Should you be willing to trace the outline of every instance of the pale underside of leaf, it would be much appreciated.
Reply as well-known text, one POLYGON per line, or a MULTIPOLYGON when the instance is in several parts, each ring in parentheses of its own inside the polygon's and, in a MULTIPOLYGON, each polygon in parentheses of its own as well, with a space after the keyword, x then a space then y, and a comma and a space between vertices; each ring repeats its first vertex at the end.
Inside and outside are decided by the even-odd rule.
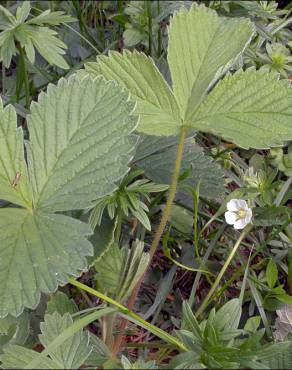
POLYGON ((38 304, 41 292, 48 293, 56 291, 58 284, 65 284, 70 276, 77 276, 87 268, 86 256, 92 255, 92 247, 87 238, 91 231, 87 224, 63 215, 46 214, 39 212, 32 214, 24 209, 0 209, 0 279, 2 283, 0 287, 0 317, 4 317, 9 313, 16 316, 22 312, 24 307, 34 308, 38 304))
POLYGON ((21 128, 17 128, 17 121, 15 109, 10 105, 3 109, 2 101, 0 98, 0 199, 1 199, 26 207, 30 208, 32 204, 30 187, 28 180, 27 169, 24 157, 23 138, 23 133, 21 128))
POLYGON ((198 130, 215 134, 221 136, 227 140, 231 141, 243 148, 250 148, 263 149, 271 147, 281 146, 287 141, 292 140, 292 90, 286 81, 279 81, 275 74, 261 71, 249 70, 245 72, 239 71, 232 75, 227 76, 221 81, 217 85, 214 89, 200 106, 194 118, 192 127, 198 130))
POLYGON ((88 73, 92 75, 98 75, 102 74, 107 80, 114 80, 127 89, 137 101, 135 113, 140 115, 139 125, 137 131, 155 135, 176 135, 179 131, 181 124, 180 111, 174 95, 151 58, 142 53, 125 51, 123 54, 116 52, 110 52, 108 57, 104 56, 99 56, 96 63, 89 63, 85 66, 88 73))
MULTIPOLYGON (((91 347, 89 345, 89 336, 87 332, 80 330, 65 341, 60 346, 49 353, 50 358, 55 362, 60 365, 62 369, 79 369, 84 363, 91 351, 91 347)), ((43 346, 46 347, 52 342, 68 328, 73 325, 73 320, 68 312, 62 316, 56 312, 54 314, 45 316, 45 321, 41 325, 41 331, 42 333, 39 337, 43 346)))
MULTIPOLYGON (((181 175, 187 170, 189 170, 189 176, 179 183, 179 189, 185 192, 185 184, 196 188, 200 181, 200 195, 212 198, 215 198, 224 193, 224 184, 223 173, 218 165, 212 161, 212 159, 204 154, 201 147, 197 145, 193 139, 188 139, 185 144, 184 152, 182 160, 181 175)), ((169 183, 171 179, 173 164, 176 154, 177 146, 171 146, 163 151, 149 155, 134 163, 144 170, 147 177, 157 183, 169 183)))
POLYGON ((89 77, 82 79, 73 76, 68 81, 61 79, 57 86, 49 85, 47 94, 41 94, 38 103, 32 105, 28 123, 30 138, 28 145, 28 156, 29 166, 34 192, 34 204, 36 208, 51 212, 85 208, 91 206, 93 201, 106 195, 115 190, 117 181, 126 174, 134 145, 133 137, 129 134, 136 128, 137 118, 131 115, 135 104, 129 100, 129 93, 123 90, 113 82, 107 82, 101 77, 94 80, 89 77))
POLYGON ((219 17, 216 12, 208 8, 194 4, 189 11, 183 8, 178 12, 174 16, 170 23, 169 32, 168 60, 171 73, 174 93, 180 105, 184 122, 187 123, 191 121, 196 108, 205 95, 210 85, 219 69, 227 65, 242 52, 250 41, 254 31, 254 29, 250 21, 246 19, 234 19, 219 17))

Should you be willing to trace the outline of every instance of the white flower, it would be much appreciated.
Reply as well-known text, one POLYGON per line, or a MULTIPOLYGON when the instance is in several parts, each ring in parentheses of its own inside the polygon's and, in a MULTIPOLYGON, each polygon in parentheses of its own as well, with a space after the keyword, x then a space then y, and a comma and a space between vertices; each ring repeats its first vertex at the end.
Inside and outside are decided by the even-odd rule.
POLYGON ((252 218, 252 209, 248 207, 248 205, 246 201, 241 199, 231 199, 227 204, 227 212, 225 212, 225 219, 228 224, 233 225, 235 229, 243 229, 246 225, 250 223, 252 218))

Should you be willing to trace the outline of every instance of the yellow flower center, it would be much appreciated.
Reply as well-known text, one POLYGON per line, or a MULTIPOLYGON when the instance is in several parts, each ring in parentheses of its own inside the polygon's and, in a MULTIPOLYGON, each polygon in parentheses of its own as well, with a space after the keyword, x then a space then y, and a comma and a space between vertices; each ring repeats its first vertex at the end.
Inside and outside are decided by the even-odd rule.
POLYGON ((238 217, 242 219, 245 218, 247 212, 245 212, 247 211, 243 209, 239 209, 237 212, 238 217))

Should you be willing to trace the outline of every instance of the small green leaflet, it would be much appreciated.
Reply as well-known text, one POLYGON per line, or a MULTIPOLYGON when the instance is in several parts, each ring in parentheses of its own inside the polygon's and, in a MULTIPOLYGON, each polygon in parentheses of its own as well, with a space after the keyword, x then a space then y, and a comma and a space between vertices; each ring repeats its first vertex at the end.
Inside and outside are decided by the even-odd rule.
POLYGON ((55 291, 59 283, 64 284, 72 274, 76 276, 88 267, 86 257, 92 254, 92 246, 86 237, 92 233, 88 225, 79 221, 63 215, 49 214, 38 212, 31 213, 25 209, 0 209, 0 279, 2 283, 0 287, 0 317, 4 317, 9 313, 17 317, 25 307, 33 308, 38 304, 41 292, 47 293, 55 291))
POLYGON ((175 98, 171 90, 156 66, 152 58, 136 51, 132 53, 124 50, 123 54, 116 52, 110 52, 108 57, 102 56, 98 57, 98 63, 89 63, 85 65, 86 71, 94 76, 102 74, 107 80, 115 80, 122 86, 128 89, 137 101, 137 105, 135 113, 140 115, 139 127, 139 131, 150 134, 163 135, 174 135, 178 133, 179 128, 182 124, 179 108, 175 98))
POLYGON ((243 51, 250 41, 255 29, 248 19, 237 19, 219 17, 215 11, 203 6, 198 6, 194 4, 189 11, 183 8, 177 12, 170 23, 169 32, 168 60, 171 73, 174 94, 179 102, 181 109, 181 113, 185 123, 191 122, 194 110, 204 97, 207 91, 214 79, 220 77, 224 71, 232 66, 232 61, 243 51))
POLYGON ((126 174, 134 143, 129 135, 136 127, 137 119, 131 116, 135 104, 129 100, 129 94, 112 82, 106 82, 101 76, 96 80, 89 78, 81 79, 73 76, 68 80, 60 79, 57 86, 49 85, 47 93, 40 94, 38 103, 31 106, 31 114, 28 118, 28 126, 30 134, 30 140, 28 146, 28 159, 34 193, 34 203, 36 208, 51 212, 85 208, 91 206, 93 201, 113 192, 117 187, 116 182, 126 174))
POLYGON ((28 180, 27 168, 24 157, 23 138, 23 132, 21 128, 17 128, 17 119, 15 111, 12 106, 7 106, 4 110, 1 98, 0 99, 0 199, 4 199, 21 206, 30 208, 32 204, 31 192, 28 180))
POLYGON ((194 116, 192 126, 194 128, 204 132, 211 132, 237 144, 239 146, 245 148, 255 148, 259 149, 280 146, 285 142, 292 139, 292 90, 289 85, 289 81, 279 80, 276 74, 250 69, 245 72, 239 70, 233 75, 228 75, 221 81, 217 85, 200 106, 194 116))

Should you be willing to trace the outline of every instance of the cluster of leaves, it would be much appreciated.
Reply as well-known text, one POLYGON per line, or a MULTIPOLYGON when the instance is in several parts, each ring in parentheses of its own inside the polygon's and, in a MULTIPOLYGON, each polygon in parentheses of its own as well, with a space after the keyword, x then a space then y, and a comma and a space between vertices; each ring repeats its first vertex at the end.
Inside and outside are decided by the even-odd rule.
POLYGON ((145 198, 149 203, 150 199, 149 194, 152 193, 161 192, 168 189, 168 185, 156 184, 146 179, 139 179, 133 182, 133 179, 143 174, 144 170, 135 170, 125 177, 121 183, 118 190, 112 194, 97 201, 96 205, 90 214, 89 222, 93 230, 96 226, 101 224, 104 211, 106 209, 109 216, 112 220, 117 217, 123 218, 128 217, 130 213, 141 222, 141 223, 147 230, 151 231, 151 225, 147 213, 149 210, 146 204, 139 199, 141 197, 145 198))
POLYGON ((269 360, 281 356, 283 351, 286 357, 290 359, 291 342, 286 342, 271 344, 261 345, 260 341, 264 334, 265 329, 258 329, 260 321, 254 317, 250 318, 246 323, 243 329, 239 329, 239 324, 242 313, 240 299, 232 299, 224 305, 216 312, 214 307, 210 313, 208 319, 203 321, 199 324, 188 304, 184 302, 183 309, 182 328, 175 333, 185 344, 189 351, 176 356, 171 363, 172 368, 193 368, 238 369, 247 368, 251 369, 268 368, 269 360))
POLYGON ((10 66, 12 58, 17 52, 17 45, 25 50, 26 56, 33 65, 35 61, 35 48, 39 52, 42 57, 50 63, 64 69, 70 68, 63 57, 67 48, 66 44, 57 37, 57 32, 44 25, 55 26, 67 22, 72 22, 74 19, 70 16, 65 14, 61 11, 51 12, 49 9, 36 16, 29 18, 31 10, 30 1, 23 1, 22 5, 18 7, 15 16, 7 9, 1 5, 0 8, 0 30, 2 31, 0 35, 0 59, 6 68, 10 66))

